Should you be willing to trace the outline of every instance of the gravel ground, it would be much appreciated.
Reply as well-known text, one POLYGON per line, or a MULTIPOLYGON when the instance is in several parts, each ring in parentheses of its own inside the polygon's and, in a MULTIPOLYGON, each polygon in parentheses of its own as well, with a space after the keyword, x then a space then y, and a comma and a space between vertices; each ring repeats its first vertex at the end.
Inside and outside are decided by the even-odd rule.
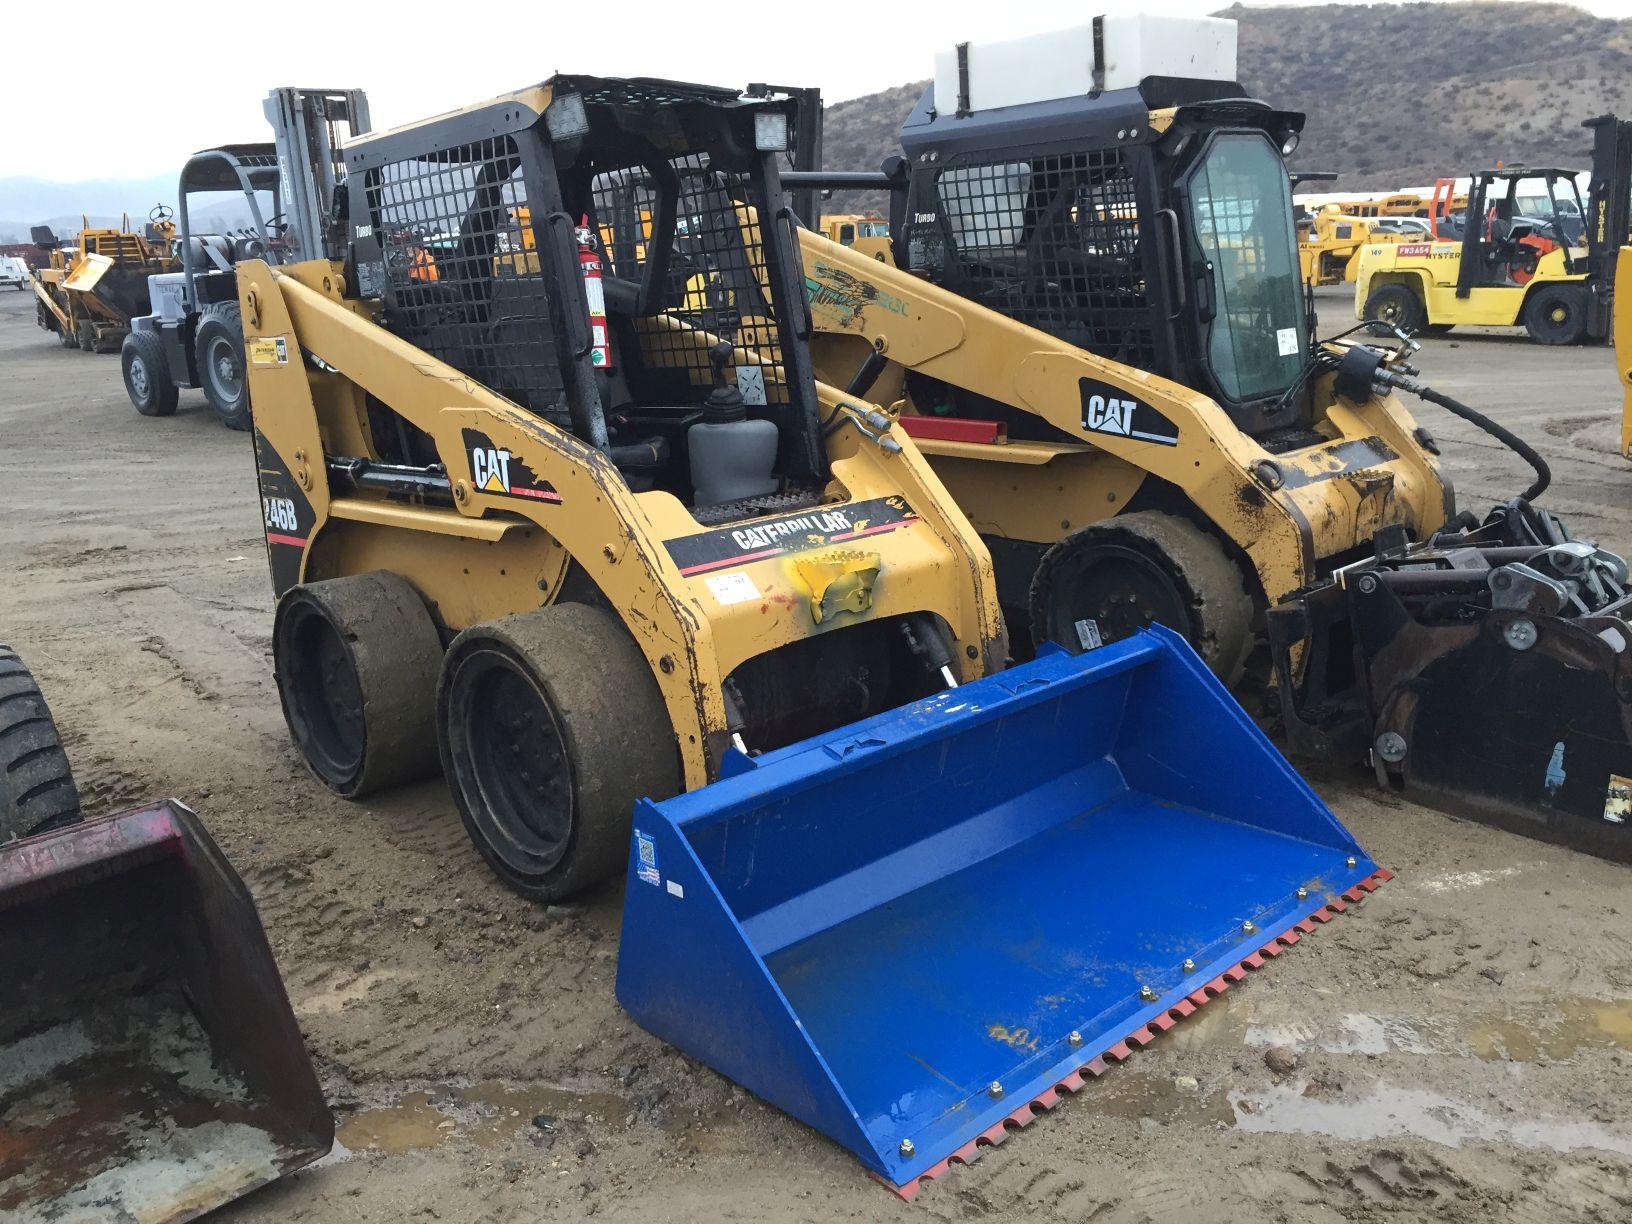
MULTIPOLYGON (((0 624, 45 684, 93 812, 171 793, 196 806, 253 891, 339 1123, 343 1152, 221 1213, 224 1220, 762 1220, 1035 1218, 1077 1221, 1344 1220, 1612 1221, 1632 1217, 1632 924, 1624 912, 1627 869, 1465 823, 1372 792, 1358 775, 1317 776, 1315 785, 1397 880, 972 1166, 955 1169, 907 1206, 867 1179, 848 1155, 633 1027, 612 996, 621 890, 609 887, 578 905, 537 909, 509 895, 478 862, 439 781, 356 805, 338 801, 306 775, 285 734, 268 660, 272 609, 248 438, 221 429, 195 391, 171 420, 141 419, 124 399, 116 358, 62 350, 34 325, 28 296, 0 297, 0 511, 0 624)), ((1425 376, 1537 441, 1559 474, 1547 503, 1583 535, 1632 551, 1632 468, 1616 456, 1618 399, 1608 350, 1539 348, 1512 334, 1457 334, 1425 343, 1425 376)), ((1421 416, 1442 439, 1463 503, 1480 508, 1523 486, 1521 464, 1471 429, 1424 405, 1421 416)), ((1329 319, 1346 318, 1346 297, 1322 297, 1329 319)))

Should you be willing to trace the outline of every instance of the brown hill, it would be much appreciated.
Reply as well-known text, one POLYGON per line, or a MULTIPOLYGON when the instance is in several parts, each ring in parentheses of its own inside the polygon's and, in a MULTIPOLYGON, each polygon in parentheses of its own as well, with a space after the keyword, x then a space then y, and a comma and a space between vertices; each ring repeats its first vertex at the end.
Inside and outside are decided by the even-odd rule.
MULTIPOLYGON (((1600 19, 1570 5, 1469 0, 1465 2, 1248 8, 1238 4, 1219 13, 1240 22, 1239 77, 1249 92, 1275 105, 1308 114, 1303 142, 1292 160, 1295 168, 1338 171, 1342 187, 1377 189, 1428 185, 1440 174, 1456 174, 1497 160, 1585 167, 1590 147, 1581 120, 1608 111, 1632 113, 1632 20, 1600 19)), ((876 169, 882 158, 895 150, 898 127, 925 87, 921 81, 827 106, 824 139, 826 166, 835 169, 876 169)), ((876 198, 836 197, 830 211, 876 203, 876 198)), ((926 47, 920 60, 903 66, 924 71, 934 48, 926 47)))

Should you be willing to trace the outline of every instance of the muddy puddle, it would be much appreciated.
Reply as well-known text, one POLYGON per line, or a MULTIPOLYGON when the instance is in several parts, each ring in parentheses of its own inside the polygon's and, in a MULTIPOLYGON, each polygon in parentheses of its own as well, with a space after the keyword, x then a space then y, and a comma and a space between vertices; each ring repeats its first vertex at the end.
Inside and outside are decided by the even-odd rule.
POLYGON ((1632 1156, 1632 1139, 1593 1122, 1559 1119, 1499 1117, 1471 1103, 1425 1089, 1378 1084, 1365 1095, 1336 1098, 1307 1095, 1304 1083, 1294 1082, 1258 1091, 1228 1093, 1236 1128, 1242 1131, 1318 1135, 1352 1141, 1412 1136, 1456 1148, 1473 1140, 1566 1152, 1591 1149, 1632 1156))
POLYGON ((458 1139, 489 1149, 509 1144, 523 1136, 551 1134, 564 1126, 591 1121, 622 1126, 629 1106, 620 1098, 610 1093, 580 1092, 548 1086, 510 1084, 500 1081, 483 1081, 467 1086, 449 1084, 408 1092, 390 1103, 360 1110, 343 1119, 337 1128, 336 1141, 350 1154, 369 1152, 395 1154, 431 1148, 458 1139))

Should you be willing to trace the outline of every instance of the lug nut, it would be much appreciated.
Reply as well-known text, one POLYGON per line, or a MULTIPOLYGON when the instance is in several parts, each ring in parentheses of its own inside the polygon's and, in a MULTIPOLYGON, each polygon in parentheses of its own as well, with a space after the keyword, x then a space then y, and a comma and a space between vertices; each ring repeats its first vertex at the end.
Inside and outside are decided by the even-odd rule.
POLYGON ((903 1139, 900 1143, 898 1149, 902 1157, 910 1157, 915 1154, 915 1146, 910 1139, 903 1139))
POLYGON ((988 1087, 988 1094, 994 1099, 1000 1099, 1004 1094, 1004 1089, 1001 1083, 997 1081, 992 1081, 988 1087))

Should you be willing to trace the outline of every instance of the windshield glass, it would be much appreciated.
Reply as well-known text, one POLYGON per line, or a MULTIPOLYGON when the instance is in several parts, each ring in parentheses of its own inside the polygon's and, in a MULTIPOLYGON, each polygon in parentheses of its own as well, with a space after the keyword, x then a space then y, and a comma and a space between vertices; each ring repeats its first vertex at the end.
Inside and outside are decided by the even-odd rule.
POLYGON ((1282 392, 1293 382, 1305 361, 1307 342, 1302 324, 1299 270, 1286 171, 1281 158, 1265 137, 1257 134, 1229 133, 1217 136, 1190 179, 1190 211, 1196 237, 1213 270, 1216 304, 1209 339, 1209 359, 1216 378, 1225 395, 1238 403, 1282 392))

